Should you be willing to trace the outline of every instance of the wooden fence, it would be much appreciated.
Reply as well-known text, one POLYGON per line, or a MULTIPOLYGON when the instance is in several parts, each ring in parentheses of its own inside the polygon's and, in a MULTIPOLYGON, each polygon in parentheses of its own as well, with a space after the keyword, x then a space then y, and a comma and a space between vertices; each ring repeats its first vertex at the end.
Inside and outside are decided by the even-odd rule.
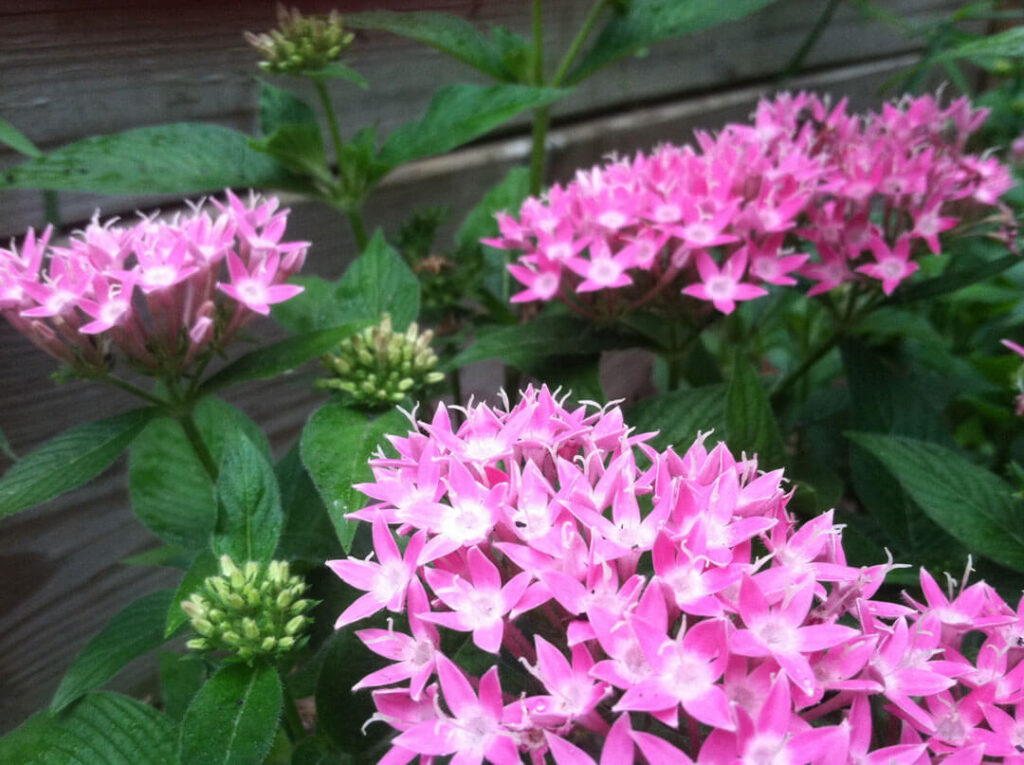
MULTIPOLYGON (((176 121, 206 121, 255 132, 257 83, 254 54, 242 40, 241 30, 262 30, 273 25, 273 2, 186 2, 138 3, 125 0, 40 0, 0 5, 0 113, 45 149, 92 134, 176 121)), ((123 605, 144 592, 172 585, 172 571, 122 566, 119 560, 154 546, 156 540, 135 521, 128 508, 123 460, 98 480, 58 500, 0 522, 0 732, 10 728, 47 703, 72 657, 123 605)), ((764 12, 705 34, 655 46, 646 57, 619 62, 586 83, 554 109, 550 177, 562 180, 610 152, 626 153, 664 141, 684 142, 694 127, 712 128, 747 115, 758 96, 778 88, 777 78, 822 10, 823 0, 781 0, 764 12)), ((348 59, 372 84, 367 93, 340 83, 335 86, 344 134, 371 123, 386 131, 423 113, 432 91, 442 82, 479 81, 471 70, 430 49, 384 33, 361 33, 348 59)), ((121 394, 78 382, 55 387, 48 378, 56 366, 0 321, 0 427, 20 454, 72 425, 125 410, 132 404, 121 394)), ((450 155, 416 163, 394 173, 370 200, 368 224, 391 229, 416 206, 442 203, 463 212, 529 152, 524 119, 497 135, 450 155)), ((843 4, 790 87, 849 95, 858 107, 878 102, 881 85, 915 61, 914 43, 843 4)), ((230 399, 266 429, 279 455, 297 436, 318 398, 303 385, 285 379, 242 387, 230 399)), ((325 205, 289 198, 294 213, 288 235, 314 241, 309 271, 335 277, 353 246, 343 221, 325 205)), ((527 33, 530 3, 477 0, 394 0, 375 4, 397 10, 432 8, 457 13, 480 25, 499 23, 527 33)), ((61 218, 70 225, 87 219, 98 206, 108 215, 173 203, 168 197, 108 197, 60 193, 61 218)), ((10 237, 43 220, 40 192, 0 192, 0 236, 10 237)), ((590 0, 552 0, 547 3, 547 49, 561 52, 591 5, 590 0)), ((890 0, 886 7, 918 24, 941 17, 962 4, 957 0, 890 0)), ((114 686, 143 692, 153 676, 153 663, 142 661, 121 672, 114 686)), ((12 153, 0 153, 0 170, 21 161, 12 153)), ((298 3, 307 12, 327 9, 324 3, 298 3)), ((370 4, 340 2, 342 12, 370 4)), ((491 394, 486 380, 476 392, 491 394)))

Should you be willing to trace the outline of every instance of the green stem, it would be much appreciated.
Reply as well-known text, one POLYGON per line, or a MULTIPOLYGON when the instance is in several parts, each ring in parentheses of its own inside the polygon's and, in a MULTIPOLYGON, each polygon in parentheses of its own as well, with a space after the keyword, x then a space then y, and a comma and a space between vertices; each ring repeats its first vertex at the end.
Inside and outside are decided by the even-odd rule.
POLYGON ((779 78, 783 81, 788 80, 801 70, 806 59, 829 24, 839 5, 839 0, 829 0, 820 16, 805 38, 801 45, 791 58, 784 68, 779 78))
POLYGON ((782 378, 771 393, 771 400, 778 400, 797 382, 830 351, 837 345, 842 335, 838 330, 820 344, 802 361, 800 365, 782 378))
POLYGON ((550 87, 557 87, 561 85, 569 69, 589 35, 609 0, 597 0, 588 14, 576 36, 571 43, 566 53, 563 57, 550 83, 550 87))
MULTIPOLYGON (((530 194, 535 195, 539 194, 543 186, 546 154, 546 140, 550 118, 549 107, 541 107, 533 111, 532 144, 530 162, 530 194)), ((533 47, 531 65, 531 78, 534 85, 541 88, 544 84, 543 35, 543 23, 542 0, 532 0, 532 23, 533 47)))
POLYGON ((291 692, 283 682, 283 716, 286 732, 293 743, 296 743, 307 737, 307 734, 293 696, 291 692))
POLYGON ((359 252, 362 253, 365 249, 368 242, 368 238, 364 222, 360 210, 346 210, 345 213, 349 222, 359 252))
POLYGON ((541 192, 544 184, 546 152, 546 141, 550 118, 549 107, 542 107, 534 111, 530 168, 530 194, 536 196, 541 192))
POLYGON ((168 402, 129 382, 113 375, 108 375, 102 379, 110 384, 147 401, 153 404, 161 407, 166 406, 168 402))
POLYGON ((340 130, 334 110, 331 101, 329 92, 322 78, 314 77, 312 80, 321 104, 327 119, 335 153, 335 162, 338 166, 340 172, 340 166, 343 155, 343 143, 340 130))
POLYGON ((44 215, 47 223, 56 227, 60 225, 60 217, 58 197, 56 191, 48 190, 43 192, 44 215))
POLYGON ((178 419, 193 449, 212 481, 216 482, 219 471, 215 460, 204 441, 195 421, 191 407, 183 414, 179 415, 178 419))

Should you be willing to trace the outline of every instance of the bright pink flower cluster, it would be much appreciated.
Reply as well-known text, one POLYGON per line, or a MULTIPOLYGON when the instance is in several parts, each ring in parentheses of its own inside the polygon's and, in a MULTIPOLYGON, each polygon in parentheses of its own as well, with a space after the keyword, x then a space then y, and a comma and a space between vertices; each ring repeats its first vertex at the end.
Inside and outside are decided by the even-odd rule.
POLYGON ((697 132, 697 147, 665 145, 652 152, 580 172, 567 186, 554 185, 543 198, 529 198, 523 203, 518 220, 504 213, 497 216, 502 237, 484 241, 492 246, 523 252, 510 273, 527 288, 513 297, 513 302, 560 300, 586 316, 615 316, 658 299, 676 307, 678 293, 712 303, 719 312, 732 313, 737 302, 764 296, 768 285, 796 285, 798 277, 810 282, 809 295, 821 294, 851 280, 878 280, 887 295, 920 267, 915 259, 925 251, 940 254, 939 234, 998 205, 998 197, 1013 185, 1009 170, 996 159, 966 153, 965 142, 987 117, 962 98, 943 109, 931 95, 885 105, 880 113, 847 114, 845 99, 833 108, 818 96, 802 93, 760 102, 751 125, 729 124, 717 135, 697 132))
POLYGON ((559 765, 630 763, 641 753, 648 762, 754 763, 979 762, 984 755, 1024 763, 1024 602, 1016 613, 984 582, 948 595, 922 570, 925 602, 902 605, 873 599, 892 563, 862 569, 847 565, 831 511, 799 527, 787 513, 782 471, 759 472, 755 458, 735 459, 723 443, 708 450, 703 435, 683 454, 655 449, 625 426, 620 409, 567 409, 546 389, 528 389, 514 407, 470 406, 457 428, 444 405, 406 437, 388 437, 398 455, 372 460, 375 481, 357 487, 375 502, 350 515, 372 524, 375 560, 342 559, 327 563, 341 579, 364 593, 338 617, 339 628, 384 610, 407 615, 410 635, 393 626, 356 632, 368 648, 391 662, 356 685, 375 689, 376 718, 397 730, 386 764, 454 754, 452 763, 518 763, 523 753, 539 765, 548 752, 559 765), (481 678, 469 678, 442 649, 439 626, 495 657, 481 678), (889 711, 888 723, 873 726, 871 706, 889 711), (391 527, 406 540, 401 550, 391 527))
POLYGON ((218 213, 214 218, 200 205, 195 205, 191 214, 176 216, 169 221, 146 217, 129 226, 114 219, 101 223, 96 218, 82 231, 75 232, 64 247, 50 245, 52 230, 49 226, 39 238, 30 228, 20 249, 0 249, 0 311, 16 328, 47 352, 79 370, 105 370, 114 348, 136 369, 155 375, 182 371, 197 357, 220 349, 256 314, 268 314, 270 305, 292 298, 304 288, 282 283, 303 266, 309 242, 282 242, 289 210, 278 208, 278 199, 253 197, 246 204, 228 190, 226 203, 211 200, 218 213))

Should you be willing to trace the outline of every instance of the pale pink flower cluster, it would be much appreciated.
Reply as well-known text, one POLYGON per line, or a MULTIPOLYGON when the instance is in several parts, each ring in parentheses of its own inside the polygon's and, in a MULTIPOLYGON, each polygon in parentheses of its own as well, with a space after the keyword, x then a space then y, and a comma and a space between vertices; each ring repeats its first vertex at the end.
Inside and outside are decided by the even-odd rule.
POLYGON ((659 452, 625 426, 620 409, 568 409, 545 388, 529 389, 514 407, 469 406, 457 427, 444 405, 405 437, 389 436, 398 456, 372 460, 374 481, 358 486, 374 503, 350 515, 372 524, 374 557, 329 561, 337 576, 364 593, 339 616, 337 628, 386 610, 406 616, 409 632, 390 626, 355 632, 368 648, 390 662, 355 685, 373 690, 377 719, 398 731, 384 764, 453 755, 452 763, 543 763, 548 753, 558 765, 685 762, 720 763, 979 763, 984 756, 1024 764, 1024 600, 1016 613, 983 581, 946 595, 925 571, 920 572, 925 601, 900 604, 873 599, 892 563, 862 569, 847 565, 832 511, 800 526, 788 513, 782 471, 760 472, 755 458, 736 459, 722 443, 709 449, 703 435, 681 456, 671 448, 659 452), (442 648, 441 627, 452 655, 461 641, 495 657, 482 677, 469 677, 442 648))
POLYGON ((504 213, 498 216, 501 236, 485 243, 523 253, 508 269, 526 288, 511 298, 513 302, 561 300, 578 312, 595 318, 616 316, 656 300, 677 308, 679 294, 711 302, 718 311, 731 314, 737 302, 766 295, 768 285, 809 284, 808 294, 817 295, 854 280, 877 280, 887 295, 919 268, 918 256, 941 251, 939 235, 966 219, 974 222, 998 205, 998 198, 1013 185, 1008 169, 995 158, 966 153, 965 143, 988 115, 961 98, 943 109, 932 95, 885 105, 880 113, 848 114, 845 99, 834 107, 814 94, 801 93, 759 103, 752 124, 729 124, 717 136, 698 131, 695 146, 664 145, 652 152, 580 172, 567 186, 555 185, 541 198, 527 198, 516 219, 504 213))
POLYGON ((39 347, 78 370, 104 370, 116 349, 137 370, 156 375, 181 372, 198 357, 222 349, 242 326, 258 314, 268 315, 270 305, 292 298, 304 288, 282 283, 303 266, 309 242, 282 242, 289 210, 279 208, 277 198, 263 199, 253 195, 246 204, 228 190, 225 203, 211 200, 216 216, 201 205, 169 221, 147 216, 128 226, 115 218, 102 223, 97 219, 71 236, 66 246, 50 245, 51 227, 38 236, 30 228, 20 248, 0 249, 0 313, 39 347))

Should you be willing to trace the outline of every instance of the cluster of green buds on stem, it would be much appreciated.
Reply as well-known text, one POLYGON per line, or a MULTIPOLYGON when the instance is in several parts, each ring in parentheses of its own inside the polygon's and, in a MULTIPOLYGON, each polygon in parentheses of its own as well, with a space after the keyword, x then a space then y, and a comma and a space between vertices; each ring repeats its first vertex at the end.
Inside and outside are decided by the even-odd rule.
POLYGON ((275 560, 266 565, 250 561, 239 567, 229 555, 220 557, 220 575, 208 577, 199 589, 181 604, 194 630, 201 636, 186 642, 190 649, 201 651, 223 650, 235 653, 239 658, 248 661, 258 658, 274 659, 304 644, 308 638, 302 634, 311 621, 307 613, 315 602, 301 597, 307 587, 301 577, 290 574, 288 562, 275 560))
POLYGON ((263 34, 245 33, 245 39, 265 57, 259 66, 273 74, 298 75, 316 73, 338 58, 351 43, 354 35, 344 31, 341 17, 334 10, 327 16, 304 16, 296 9, 289 10, 280 4, 278 10, 278 28, 263 34))
POLYGON ((439 360, 430 345, 433 335, 431 330, 420 332, 417 323, 413 322, 404 333, 393 331, 390 314, 385 314, 381 322, 343 341, 335 352, 321 357, 321 362, 335 377, 317 381, 317 387, 339 390, 348 394, 355 402, 371 408, 394 405, 420 389, 444 379, 443 373, 434 370, 439 360))

